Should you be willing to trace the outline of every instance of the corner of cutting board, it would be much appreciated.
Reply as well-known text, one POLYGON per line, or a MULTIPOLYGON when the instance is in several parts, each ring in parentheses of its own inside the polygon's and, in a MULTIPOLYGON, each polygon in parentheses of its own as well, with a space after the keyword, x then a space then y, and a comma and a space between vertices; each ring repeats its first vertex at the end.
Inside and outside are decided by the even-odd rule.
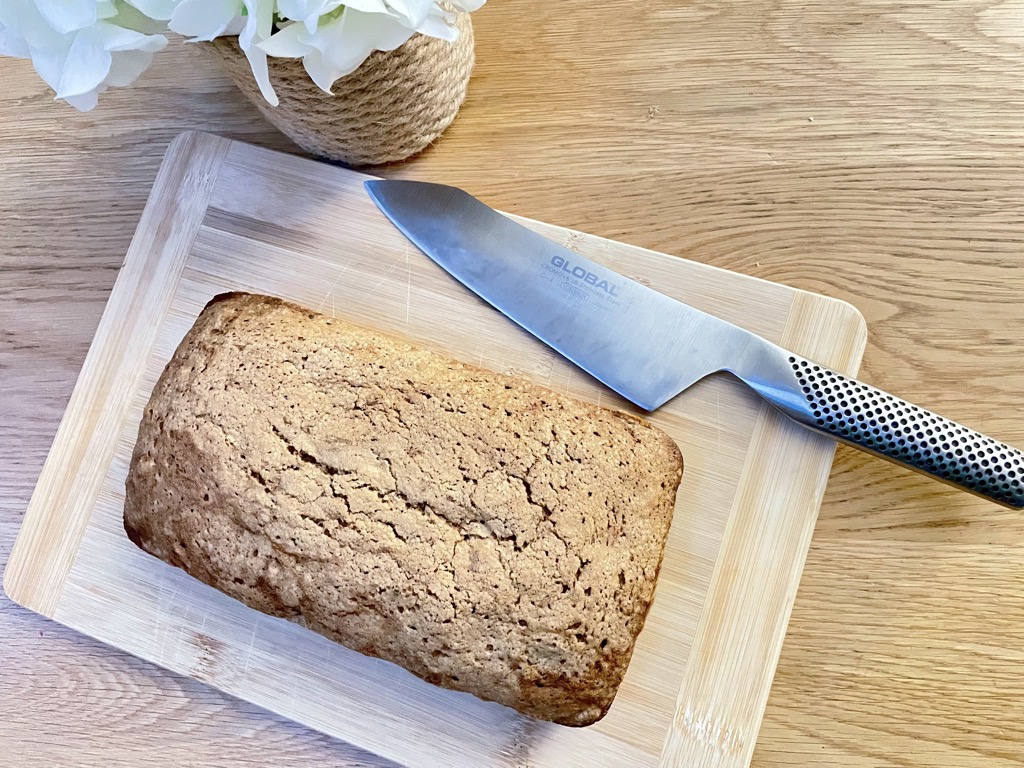
POLYGON ((49 618, 53 618, 61 587, 48 578, 54 559, 51 549, 55 539, 59 539, 63 533, 59 531, 47 530, 45 516, 41 512, 37 498, 39 491, 37 484, 27 508, 3 573, 3 590, 9 599, 20 606, 49 618))
POLYGON ((853 304, 844 300, 826 296, 825 298, 835 307, 840 314, 844 324, 848 323, 852 324, 855 338, 859 339, 859 345, 862 351, 867 341, 868 331, 868 327, 866 319, 862 312, 853 304))
MULTIPOLYGON (((839 355, 834 360, 821 360, 850 375, 856 375, 867 346, 868 336, 868 326, 865 316, 856 306, 844 300, 795 288, 794 300, 791 306, 791 325, 794 318, 801 318, 805 320, 813 316, 816 324, 826 323, 833 330, 831 344, 833 355, 839 355)), ((792 339, 787 338, 784 342, 796 346, 801 346, 792 339)))
POLYGON ((25 541, 26 537, 23 525, 16 540, 3 574, 3 590, 9 599, 23 607, 34 610, 30 595, 24 588, 28 581, 25 577, 25 563, 31 560, 28 553, 24 551, 28 545, 25 541))
POLYGON ((177 134, 171 141, 165 153, 165 158, 179 154, 189 154, 204 145, 211 146, 221 142, 227 142, 231 140, 209 133, 190 129, 177 134))

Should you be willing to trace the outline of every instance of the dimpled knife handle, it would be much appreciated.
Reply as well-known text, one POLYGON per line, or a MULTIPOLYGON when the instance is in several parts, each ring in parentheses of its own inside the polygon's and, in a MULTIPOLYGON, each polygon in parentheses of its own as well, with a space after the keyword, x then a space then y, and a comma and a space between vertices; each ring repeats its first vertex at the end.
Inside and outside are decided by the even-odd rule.
POLYGON ((802 424, 839 440, 962 488, 1010 508, 1024 509, 1024 453, 1014 448, 857 380, 842 375, 792 353, 786 352, 787 367, 779 366, 771 381, 747 382, 760 394, 802 424), (781 381, 791 373, 791 381, 781 381))

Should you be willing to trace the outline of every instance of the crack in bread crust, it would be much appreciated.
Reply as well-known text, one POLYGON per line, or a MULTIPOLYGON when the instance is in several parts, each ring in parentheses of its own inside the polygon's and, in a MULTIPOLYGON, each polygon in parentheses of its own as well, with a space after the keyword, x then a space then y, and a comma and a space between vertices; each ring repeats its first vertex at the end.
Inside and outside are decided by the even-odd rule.
POLYGON ((673 440, 643 420, 574 400, 526 382, 456 362, 422 348, 266 297, 235 293, 208 304, 162 374, 144 414, 126 485, 125 528, 140 547, 258 610, 294 620, 358 651, 390 660, 431 682, 499 702, 533 716, 569 725, 588 725, 603 716, 611 704, 652 601, 683 464, 673 440))

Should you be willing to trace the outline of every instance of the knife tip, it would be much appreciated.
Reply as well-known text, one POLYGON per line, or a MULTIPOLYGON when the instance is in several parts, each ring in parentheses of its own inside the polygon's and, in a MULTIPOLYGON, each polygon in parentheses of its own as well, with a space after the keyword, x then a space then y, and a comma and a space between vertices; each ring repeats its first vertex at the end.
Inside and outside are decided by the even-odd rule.
POLYGON ((381 209, 383 203, 381 195, 384 191, 383 186, 386 182, 382 179, 373 179, 364 181, 363 186, 371 200, 381 209))

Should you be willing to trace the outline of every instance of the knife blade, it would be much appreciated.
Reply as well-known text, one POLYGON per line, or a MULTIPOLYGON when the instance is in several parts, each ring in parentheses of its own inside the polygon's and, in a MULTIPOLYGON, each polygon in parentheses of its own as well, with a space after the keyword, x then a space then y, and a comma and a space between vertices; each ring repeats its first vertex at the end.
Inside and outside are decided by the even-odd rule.
POLYGON ((1024 508, 1024 454, 1014 448, 792 352, 746 330, 655 291, 547 239, 494 210, 462 190, 446 185, 404 180, 370 180, 364 185, 377 206, 418 248, 477 295, 616 392, 647 411, 655 410, 707 375, 723 372, 733 375, 790 418, 802 426, 1014 509, 1024 508))

